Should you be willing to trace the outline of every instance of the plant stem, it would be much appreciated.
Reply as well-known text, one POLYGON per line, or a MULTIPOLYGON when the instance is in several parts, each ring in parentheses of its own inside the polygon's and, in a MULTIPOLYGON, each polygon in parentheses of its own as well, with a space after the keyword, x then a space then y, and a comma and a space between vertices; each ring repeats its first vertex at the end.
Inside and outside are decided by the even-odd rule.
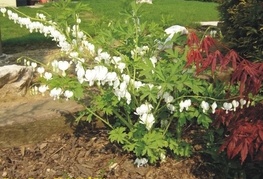
POLYGON ((210 99, 216 101, 225 101, 233 99, 236 99, 240 97, 241 96, 237 96, 226 99, 218 99, 210 97, 202 96, 194 96, 188 95, 190 96, 181 96, 175 99, 176 100, 184 98, 195 98, 210 99))
POLYGON ((155 115, 157 111, 162 100, 162 98, 160 98, 157 104, 157 105, 154 110, 153 114, 155 115))
POLYGON ((130 130, 133 128, 133 125, 128 122, 115 110, 113 110, 113 113, 120 119, 122 123, 126 125, 130 130))
POLYGON ((15 61, 20 62, 22 62, 19 60, 24 59, 28 59, 33 62, 40 64, 42 66, 48 67, 47 66, 47 65, 41 62, 26 56, 22 56, 20 57, 15 61))
POLYGON ((163 134, 164 137, 166 133, 169 128, 170 125, 172 121, 173 117, 171 116, 169 119, 169 123, 167 125, 163 134))
POLYGON ((114 128, 109 122, 105 120, 101 117, 88 108, 86 108, 86 110, 96 117, 104 123, 109 127, 112 129, 114 129, 114 128))

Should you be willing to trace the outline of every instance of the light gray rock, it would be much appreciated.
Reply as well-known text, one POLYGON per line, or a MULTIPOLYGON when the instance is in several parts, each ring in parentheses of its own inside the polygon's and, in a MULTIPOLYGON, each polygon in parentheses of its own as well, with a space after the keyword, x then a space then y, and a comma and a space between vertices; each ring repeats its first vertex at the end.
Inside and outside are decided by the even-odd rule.
POLYGON ((13 55, 2 54, 4 53, 0 54, 0 66, 4 66, 10 64, 10 59, 12 56, 13 55))
POLYGON ((29 86, 30 85, 33 78, 33 71, 32 67, 23 66, 17 65, 8 65, 0 67, 0 97, 4 97, 8 95, 19 96, 24 96, 26 93, 29 86))

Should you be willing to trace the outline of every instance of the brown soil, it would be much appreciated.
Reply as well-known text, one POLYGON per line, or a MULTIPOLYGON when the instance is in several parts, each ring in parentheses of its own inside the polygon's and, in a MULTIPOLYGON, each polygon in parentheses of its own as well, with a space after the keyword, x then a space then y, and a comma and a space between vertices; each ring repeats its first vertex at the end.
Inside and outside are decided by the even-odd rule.
MULTIPOLYGON (((118 178, 123 179, 132 178, 136 179, 143 178, 149 179, 153 178, 163 179, 182 179, 213 178, 216 176, 205 167, 204 162, 199 155, 196 154, 190 158, 176 158, 169 156, 165 162, 154 165, 150 165, 138 168, 133 164, 135 158, 131 154, 123 152, 117 144, 110 143, 107 138, 108 131, 102 127, 97 127, 92 124, 80 123, 82 124, 70 126, 71 130, 62 130, 54 131, 43 139, 30 142, 17 143, 10 146, 2 146, 0 149, 0 177, 7 178, 78 178, 76 177, 86 178, 90 177, 97 178, 118 178)), ((42 47, 49 47, 40 49, 36 47, 31 47, 25 51, 24 47, 17 47, 18 51, 13 48, 16 52, 15 56, 26 54, 36 58, 41 54, 45 53, 48 57, 52 51, 57 52, 54 46, 47 45, 42 47)), ((3 47, 4 52, 11 49, 3 47)))

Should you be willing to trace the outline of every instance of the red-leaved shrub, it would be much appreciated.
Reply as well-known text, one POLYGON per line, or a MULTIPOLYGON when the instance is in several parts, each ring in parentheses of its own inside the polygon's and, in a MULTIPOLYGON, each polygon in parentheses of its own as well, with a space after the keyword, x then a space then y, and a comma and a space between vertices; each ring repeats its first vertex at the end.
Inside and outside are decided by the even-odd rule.
MULTIPOLYGON (((231 69, 231 75, 228 82, 232 85, 239 85, 239 99, 243 98, 249 101, 249 94, 255 95, 258 94, 262 85, 263 77, 263 63, 258 63, 249 61, 239 56, 238 53, 233 50, 229 50, 226 54, 221 53, 220 48, 222 49, 223 46, 218 47, 219 43, 209 36, 204 37, 201 41, 195 33, 190 33, 188 37, 187 43, 190 49, 187 55, 187 62, 186 67, 195 64, 197 74, 210 70, 213 76, 215 71, 220 71, 220 72, 231 69)), ((226 128, 226 131, 229 135, 224 140, 224 142, 220 148, 220 152, 226 150, 229 158, 233 158, 240 155, 242 164, 250 154, 251 159, 263 161, 263 105, 259 103, 254 106, 240 108, 236 111, 232 111, 228 113, 221 109, 218 109, 213 117, 214 117, 214 124, 216 128, 222 127, 226 128)))
POLYGON ((239 109, 236 111, 229 112, 228 114, 222 109, 217 110, 214 116, 214 124, 216 128, 222 127, 226 127, 226 133, 228 134, 224 140, 224 142, 220 148, 220 153, 226 149, 228 158, 233 158, 236 156, 240 155, 241 163, 243 163, 249 154, 250 158, 256 160, 263 160, 263 117, 262 113, 263 109, 263 104, 259 103, 254 106, 246 107, 242 109, 239 109))

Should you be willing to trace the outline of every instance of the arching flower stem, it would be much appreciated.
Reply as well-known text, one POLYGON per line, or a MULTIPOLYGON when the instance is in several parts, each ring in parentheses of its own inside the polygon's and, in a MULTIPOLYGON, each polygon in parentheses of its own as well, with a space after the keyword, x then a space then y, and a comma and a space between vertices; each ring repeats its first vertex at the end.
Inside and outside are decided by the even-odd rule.
POLYGON ((226 99, 218 99, 210 97, 202 96, 197 96, 199 95, 196 96, 189 95, 185 96, 181 96, 177 98, 174 99, 177 100, 184 98, 194 98, 205 99, 209 99, 215 101, 226 101, 240 98, 240 96, 236 96, 226 99))

